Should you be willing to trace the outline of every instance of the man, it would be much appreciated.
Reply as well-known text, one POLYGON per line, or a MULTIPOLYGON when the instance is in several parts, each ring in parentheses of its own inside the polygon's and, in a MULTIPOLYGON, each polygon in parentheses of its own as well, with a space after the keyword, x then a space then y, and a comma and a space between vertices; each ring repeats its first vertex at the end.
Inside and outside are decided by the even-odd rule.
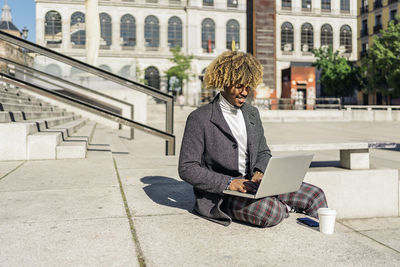
POLYGON ((205 74, 204 81, 206 88, 218 88, 223 89, 212 102, 192 112, 187 119, 179 160, 179 174, 182 179, 193 185, 196 201, 194 210, 198 215, 227 226, 234 219, 262 227, 268 227, 276 225, 288 216, 290 209, 316 217, 318 208, 327 207, 325 196, 322 190, 312 185, 303 183, 298 192, 263 198, 257 200, 227 195, 222 194, 224 189, 236 190, 242 192, 255 191, 262 178, 271 155, 265 139, 262 124, 258 110, 245 102, 250 90, 257 87, 262 82, 263 70, 261 64, 251 54, 235 51, 228 51, 223 53, 212 62, 208 67, 205 74))

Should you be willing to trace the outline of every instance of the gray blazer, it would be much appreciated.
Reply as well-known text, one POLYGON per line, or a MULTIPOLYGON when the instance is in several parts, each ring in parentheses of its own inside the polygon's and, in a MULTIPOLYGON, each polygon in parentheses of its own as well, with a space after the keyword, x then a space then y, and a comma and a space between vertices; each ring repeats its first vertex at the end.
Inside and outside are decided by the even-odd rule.
MULTIPOLYGON (((238 147, 237 142, 223 116, 219 103, 219 93, 211 103, 201 107, 191 113, 188 117, 183 137, 179 160, 179 174, 181 178, 192 185, 196 199, 194 212, 208 219, 222 224, 226 226, 230 224, 232 220, 225 212, 221 210, 221 205, 224 199, 223 190, 225 190, 231 177, 240 178, 241 176, 238 170, 238 147)), ((247 131, 249 162, 248 168, 249 172, 247 178, 251 178, 256 169, 264 172, 271 155, 270 151, 267 145, 258 109, 246 103, 241 107, 244 118, 247 131)))

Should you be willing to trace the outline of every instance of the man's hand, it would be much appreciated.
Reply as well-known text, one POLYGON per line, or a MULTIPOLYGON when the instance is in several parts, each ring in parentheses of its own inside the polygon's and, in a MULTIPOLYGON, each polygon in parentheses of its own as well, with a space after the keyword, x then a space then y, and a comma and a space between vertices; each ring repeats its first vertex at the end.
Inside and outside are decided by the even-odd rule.
POLYGON ((258 171, 256 171, 253 176, 251 180, 253 182, 259 184, 261 181, 264 175, 262 172, 258 171))
POLYGON ((243 193, 250 192, 254 192, 257 190, 258 186, 257 184, 249 180, 245 179, 233 179, 228 188, 229 190, 238 191, 243 193))

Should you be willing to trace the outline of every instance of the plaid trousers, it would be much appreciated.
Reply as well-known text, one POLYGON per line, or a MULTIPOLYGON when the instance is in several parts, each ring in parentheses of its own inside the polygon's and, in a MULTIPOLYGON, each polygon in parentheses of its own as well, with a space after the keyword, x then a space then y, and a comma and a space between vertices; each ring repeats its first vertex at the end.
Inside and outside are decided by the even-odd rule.
POLYGON ((299 190, 295 192, 259 199, 252 199, 234 196, 226 196, 222 206, 222 208, 231 218, 258 226, 263 227, 269 227, 277 225, 279 223, 285 218, 289 217, 289 214, 285 204, 291 207, 293 211, 304 213, 314 218, 318 218, 317 209, 327 207, 327 203, 324 192, 319 188, 313 185, 303 182, 299 190))

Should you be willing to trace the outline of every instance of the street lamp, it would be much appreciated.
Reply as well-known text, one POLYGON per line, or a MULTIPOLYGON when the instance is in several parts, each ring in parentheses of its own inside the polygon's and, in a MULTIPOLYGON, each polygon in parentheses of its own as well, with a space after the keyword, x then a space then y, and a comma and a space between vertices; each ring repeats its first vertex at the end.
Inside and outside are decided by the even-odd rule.
POLYGON ((27 39, 29 30, 28 29, 25 25, 22 31, 22 35, 25 40, 27 39))

